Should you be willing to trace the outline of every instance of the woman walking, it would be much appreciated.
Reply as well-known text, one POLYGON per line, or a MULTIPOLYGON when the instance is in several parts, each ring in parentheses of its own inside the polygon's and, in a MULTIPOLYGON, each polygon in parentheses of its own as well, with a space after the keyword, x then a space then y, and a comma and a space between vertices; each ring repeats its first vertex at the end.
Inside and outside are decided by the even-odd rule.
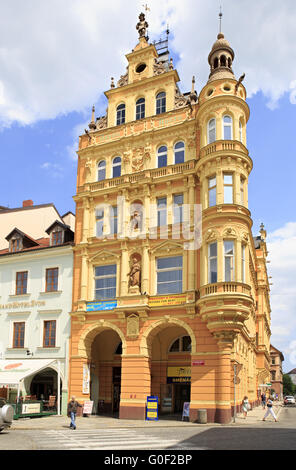
POLYGON ((274 412, 272 406, 273 408, 273 402, 270 397, 267 401, 267 410, 264 416, 263 420, 264 422, 269 415, 270 413, 272 417, 273 417, 275 422, 277 422, 276 416, 274 412))
POLYGON ((249 410, 249 405, 248 398, 249 397, 245 396, 242 402, 242 409, 244 417, 244 419, 246 419, 248 410, 249 410))

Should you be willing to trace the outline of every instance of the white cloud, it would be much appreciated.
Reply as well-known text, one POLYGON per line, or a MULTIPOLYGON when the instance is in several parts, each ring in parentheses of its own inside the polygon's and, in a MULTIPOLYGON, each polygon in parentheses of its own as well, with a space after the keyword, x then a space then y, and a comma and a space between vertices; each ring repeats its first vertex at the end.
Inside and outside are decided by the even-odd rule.
POLYGON ((296 289, 295 281, 296 277, 296 222, 290 222, 271 233, 268 237, 268 243, 269 257, 271 262, 269 272, 272 277, 271 297, 272 319, 272 336, 271 341, 274 346, 282 350, 285 356, 284 366, 285 370, 290 369, 296 364, 296 289))
MULTIPOLYGON (((0 122, 3 128, 15 120, 25 125, 39 120, 54 118, 60 114, 89 109, 103 91, 109 88, 111 75, 117 79, 124 73, 126 64, 125 55, 136 45, 138 36, 135 27, 139 13, 143 8, 143 0, 124 1, 120 0, 110 0, 106 2, 95 0, 52 0, 48 2, 37 0, 14 0, 14 2, 1 2, 0 15, 0 122)), ((246 85, 250 95, 261 89, 268 98, 270 107, 274 107, 282 94, 291 90, 290 85, 296 78, 296 50, 294 46, 294 27, 296 20, 296 5, 294 0, 279 2, 272 0, 262 0, 256 2, 229 0, 224 3, 223 31, 235 50, 236 56, 234 67, 237 76, 246 71, 246 85)), ((207 57, 218 31, 218 16, 220 0, 209 2, 202 0, 150 0, 148 18, 150 39, 157 39, 169 23, 172 34, 171 46, 181 57, 178 67, 184 90, 190 89, 192 75, 197 75, 197 88, 205 84, 209 71, 207 57)))
POLYGON ((50 176, 54 178, 62 178, 64 174, 64 170, 63 170, 62 166, 56 163, 46 162, 44 162, 40 167, 42 170, 47 171, 50 176))

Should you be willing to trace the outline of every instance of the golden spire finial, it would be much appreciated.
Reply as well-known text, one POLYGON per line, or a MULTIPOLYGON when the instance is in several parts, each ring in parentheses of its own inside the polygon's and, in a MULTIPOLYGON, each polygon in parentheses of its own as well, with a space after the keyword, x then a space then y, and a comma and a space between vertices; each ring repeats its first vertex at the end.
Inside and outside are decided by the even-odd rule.
POLYGON ((223 33, 222 32, 222 16, 223 18, 222 8, 220 4, 219 22, 220 23, 219 30, 219 34, 223 33))

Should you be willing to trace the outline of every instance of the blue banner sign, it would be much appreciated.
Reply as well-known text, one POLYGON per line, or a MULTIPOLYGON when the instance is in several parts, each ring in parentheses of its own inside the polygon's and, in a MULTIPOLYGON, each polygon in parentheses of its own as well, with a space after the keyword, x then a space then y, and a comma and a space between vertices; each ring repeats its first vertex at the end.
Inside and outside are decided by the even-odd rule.
POLYGON ((117 302, 116 300, 114 301, 99 301, 91 302, 87 303, 86 310, 87 311, 101 311, 112 310, 117 307, 117 302))
POLYGON ((146 420, 158 420, 158 397, 156 396, 149 396, 148 398, 147 396, 146 415, 146 420))

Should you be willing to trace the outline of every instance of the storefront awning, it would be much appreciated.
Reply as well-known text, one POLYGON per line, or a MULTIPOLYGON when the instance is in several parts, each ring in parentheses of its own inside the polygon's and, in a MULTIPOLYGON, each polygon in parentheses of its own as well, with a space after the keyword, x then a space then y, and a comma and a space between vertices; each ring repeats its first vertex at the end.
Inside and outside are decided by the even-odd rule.
POLYGON ((18 386, 21 381, 27 377, 37 373, 48 367, 57 361, 53 360, 27 359, 29 360, 0 360, 0 386, 18 386))

